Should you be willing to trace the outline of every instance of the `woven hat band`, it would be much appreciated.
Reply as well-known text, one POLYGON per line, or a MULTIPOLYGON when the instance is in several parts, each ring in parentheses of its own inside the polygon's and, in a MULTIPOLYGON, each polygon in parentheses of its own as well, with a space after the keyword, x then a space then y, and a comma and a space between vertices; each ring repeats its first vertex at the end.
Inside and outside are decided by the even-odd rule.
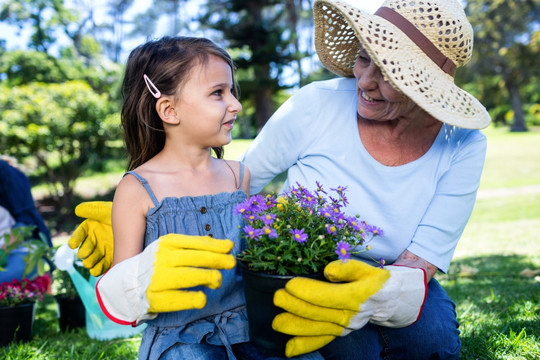
POLYGON ((453 77, 457 67, 453 61, 442 53, 427 37, 402 15, 390 8, 386 7, 381 7, 373 14, 385 19, 397 27, 406 35, 438 66, 446 73, 453 77))

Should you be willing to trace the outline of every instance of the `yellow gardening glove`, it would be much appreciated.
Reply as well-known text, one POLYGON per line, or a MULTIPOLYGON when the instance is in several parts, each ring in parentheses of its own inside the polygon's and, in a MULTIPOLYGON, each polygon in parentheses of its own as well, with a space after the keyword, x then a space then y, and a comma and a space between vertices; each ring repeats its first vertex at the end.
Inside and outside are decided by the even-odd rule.
POLYGON ((78 205, 75 210, 76 215, 86 219, 76 228, 67 244, 73 249, 79 248, 77 253, 77 257, 82 260, 84 267, 89 269, 91 274, 96 277, 104 273, 111 267, 113 256, 113 236, 111 224, 111 214, 112 202, 94 201, 96 202, 85 202, 78 205))
POLYGON ((234 246, 233 241, 216 239, 206 236, 194 236, 178 234, 168 234, 153 242, 140 254, 116 264, 100 279, 96 287, 98 299, 104 313, 112 320, 121 324, 136 324, 156 317, 157 313, 202 308, 206 305, 206 296, 203 291, 194 291, 189 289, 198 286, 205 286, 211 289, 218 289, 223 281, 220 270, 231 270, 236 264, 234 256, 230 253, 234 246))
POLYGON ((287 311, 274 317, 273 330, 295 336, 287 342, 285 353, 287 357, 291 357, 317 350, 330 342, 338 336, 344 336, 355 330, 362 328, 368 322, 389 327, 404 327, 413 323, 419 318, 427 291, 425 272, 421 269, 398 266, 388 266, 383 269, 371 266, 355 259, 344 262, 338 260, 326 265, 325 276, 330 282, 321 281, 300 277, 294 278, 287 283, 285 289, 278 290, 274 297, 274 304, 287 311))

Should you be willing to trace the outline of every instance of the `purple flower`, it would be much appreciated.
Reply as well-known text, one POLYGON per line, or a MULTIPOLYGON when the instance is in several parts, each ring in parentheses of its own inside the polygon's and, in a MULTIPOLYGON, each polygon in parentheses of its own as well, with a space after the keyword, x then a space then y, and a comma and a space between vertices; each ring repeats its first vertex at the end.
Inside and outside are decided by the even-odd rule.
POLYGON ((347 187, 339 186, 338 187, 334 189, 335 188, 332 188, 330 189, 336 192, 341 196, 342 196, 347 189, 347 187))
POLYGON ((311 193, 307 190, 304 191, 304 196, 302 200, 302 205, 311 209, 317 205, 317 197, 311 193))
POLYGON ((299 229, 301 230, 296 229, 292 229, 290 232, 292 235, 294 240, 295 240, 299 243, 303 243, 307 241, 308 235, 304 233, 304 229, 299 229))
POLYGON ((255 195, 250 198, 251 201, 250 210, 257 214, 267 209, 266 200, 262 195, 255 195))
POLYGON ((320 215, 324 216, 323 217, 331 219, 332 222, 337 224, 341 221, 339 220, 345 220, 345 214, 340 211, 338 207, 334 206, 331 206, 327 205, 320 211, 320 215))
POLYGON ((251 203, 250 199, 246 199, 246 200, 238 204, 234 209, 234 213, 237 214, 243 215, 247 212, 249 211, 251 203))
POLYGON ((326 229, 329 235, 330 234, 335 234, 337 229, 336 226, 337 225, 331 224, 326 224, 326 229))
POLYGON ((250 222, 252 223, 253 222, 256 220, 256 216, 250 211, 247 213, 246 213, 244 217, 250 222))
POLYGON ((320 215, 326 218, 332 218, 332 212, 331 208, 327 207, 325 207, 320 211, 320 215))
POLYGON ((382 236, 383 234, 383 230, 377 226, 371 225, 366 224, 366 229, 367 231, 372 233, 374 237, 375 236, 382 236))
POLYGON ((253 239, 257 239, 261 236, 262 232, 262 230, 260 229, 255 229, 252 227, 248 225, 244 227, 243 230, 247 237, 253 239))
POLYGON ((322 185, 323 184, 320 184, 317 180, 316 182, 316 187, 317 187, 316 191, 320 193, 327 194, 327 193, 324 189, 322 185))
POLYGON ((343 227, 344 223, 346 223, 346 215, 337 208, 334 208, 333 213, 333 221, 338 224, 342 224, 343 225, 339 228, 343 227))
POLYGON ((260 216, 260 221, 261 219, 266 226, 267 226, 271 225, 276 217, 276 215, 275 214, 267 213, 269 214, 264 214, 260 216))
POLYGON ((342 261, 347 260, 351 257, 349 252, 351 248, 349 244, 347 242, 343 241, 339 241, 337 244, 336 251, 335 250, 336 253, 342 261))
POLYGON ((270 238, 277 238, 278 236, 278 235, 275 229, 270 227, 271 226, 264 226, 262 229, 262 234, 266 235, 270 238))
POLYGON ((359 232, 361 229, 360 223, 358 221, 356 217, 347 217, 346 220, 348 224, 355 232, 359 232))
POLYGON ((336 192, 339 196, 339 199, 333 199, 331 196, 330 198, 334 204, 338 205, 336 204, 342 203, 345 207, 349 203, 347 198, 345 195, 345 193, 347 189, 347 187, 339 186, 336 188, 331 188, 331 190, 336 192))
POLYGON ((271 195, 269 194, 267 195, 266 195, 264 199, 265 201, 265 205, 266 209, 268 209, 276 205, 277 203, 276 199, 271 195))

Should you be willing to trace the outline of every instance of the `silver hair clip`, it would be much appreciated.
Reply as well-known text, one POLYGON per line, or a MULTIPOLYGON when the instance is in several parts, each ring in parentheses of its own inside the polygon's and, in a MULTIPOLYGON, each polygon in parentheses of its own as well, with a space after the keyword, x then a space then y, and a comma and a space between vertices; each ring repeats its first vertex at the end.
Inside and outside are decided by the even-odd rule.
POLYGON ((143 74, 143 78, 145 82, 148 89, 153 96, 157 99, 161 97, 161 93, 148 77, 146 74, 143 74))

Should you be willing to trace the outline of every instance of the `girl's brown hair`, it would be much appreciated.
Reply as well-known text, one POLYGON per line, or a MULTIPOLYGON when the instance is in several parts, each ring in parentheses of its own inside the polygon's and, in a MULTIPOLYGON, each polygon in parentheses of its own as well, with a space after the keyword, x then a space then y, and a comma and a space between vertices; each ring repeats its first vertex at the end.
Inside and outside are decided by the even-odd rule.
MULTIPOLYGON (((238 97, 237 85, 234 76, 234 64, 228 53, 209 39, 189 37, 164 37, 157 40, 153 40, 139 46, 132 51, 128 58, 122 88, 123 104, 121 114, 121 121, 124 131, 124 138, 129 156, 127 169, 132 170, 150 159, 163 149, 165 142, 165 134, 162 121, 156 110, 156 99, 149 91, 143 78, 145 73, 160 92, 165 95, 174 96, 178 88, 185 82, 191 68, 199 63, 206 64, 210 55, 220 57, 227 62, 231 68, 233 75, 233 94, 238 97)), ((212 148, 218 158, 223 158, 223 147, 212 148)))

